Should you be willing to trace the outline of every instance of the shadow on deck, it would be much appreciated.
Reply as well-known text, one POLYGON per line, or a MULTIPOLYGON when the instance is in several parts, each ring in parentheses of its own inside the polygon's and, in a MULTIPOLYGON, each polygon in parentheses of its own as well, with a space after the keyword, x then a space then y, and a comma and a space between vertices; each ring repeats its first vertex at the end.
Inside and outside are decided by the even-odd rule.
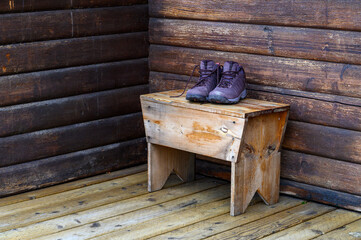
POLYGON ((248 208, 245 214, 235 217, 229 216, 229 203, 230 185, 226 182, 206 177, 199 176, 195 182, 183 184, 173 175, 168 181, 164 190, 151 193, 147 193, 147 180, 146 165, 115 172, 0 199, 0 239, 63 239, 141 239, 153 238, 160 239, 281 239, 361 239, 361 214, 329 206, 285 196, 281 196, 279 204, 267 206, 256 197, 253 201, 253 205, 248 208))

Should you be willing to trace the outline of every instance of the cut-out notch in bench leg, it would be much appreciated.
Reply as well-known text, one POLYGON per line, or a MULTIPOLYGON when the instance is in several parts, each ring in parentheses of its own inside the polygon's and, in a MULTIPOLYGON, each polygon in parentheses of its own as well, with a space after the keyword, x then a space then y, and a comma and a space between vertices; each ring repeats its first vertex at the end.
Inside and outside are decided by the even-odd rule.
POLYGON ((150 192, 159 190, 163 187, 171 173, 175 172, 180 179, 184 182, 193 181, 195 176, 195 154, 179 150, 172 148, 161 146, 156 144, 148 143, 148 191, 150 192))

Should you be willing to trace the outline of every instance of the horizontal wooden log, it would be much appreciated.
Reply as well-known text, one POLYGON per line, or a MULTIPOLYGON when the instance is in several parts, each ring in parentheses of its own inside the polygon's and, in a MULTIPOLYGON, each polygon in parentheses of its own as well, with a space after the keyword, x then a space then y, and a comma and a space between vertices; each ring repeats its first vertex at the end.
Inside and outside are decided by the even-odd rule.
POLYGON ((178 47, 169 46, 151 45, 149 58, 151 71, 155 71, 189 75, 195 64, 199 64, 202 59, 211 59, 221 63, 231 60, 239 62, 243 65, 247 76, 248 83, 272 86, 289 89, 326 93, 355 97, 361 97, 361 85, 359 79, 361 79, 361 65, 354 65, 306 60, 285 58, 250 54, 225 52, 178 47))
MULTIPOLYGON (((361 98, 342 96, 322 93, 310 92, 305 91, 288 89, 263 85, 253 84, 247 83, 247 90, 261 91, 279 94, 284 95, 288 95, 297 97, 301 97, 330 102, 348 105, 357 107, 361 107, 361 98)), ((159 72, 150 72, 150 91, 155 92, 170 90, 180 89, 185 87, 185 85, 189 78, 189 76, 169 73, 159 72)), ((197 82, 197 77, 192 77, 190 87, 197 82)))
POLYGON ((350 97, 321 93, 311 92, 296 90, 281 88, 269 86, 253 84, 247 84, 247 89, 258 91, 263 91, 275 93, 284 95, 288 95, 300 97, 304 97, 318 100, 330 102, 343 104, 352 106, 361 107, 361 98, 350 97))
MULTIPOLYGON (((361 105, 358 106, 334 102, 330 99, 325 97, 321 100, 317 99, 313 99, 313 95, 308 95, 309 92, 304 92, 298 91, 296 96, 289 95, 294 92, 287 92, 285 95, 282 90, 274 87, 270 89, 261 85, 256 85, 248 84, 248 97, 264 100, 290 104, 290 113, 289 118, 292 120, 343 128, 354 130, 361 131, 361 126, 359 122, 361 118, 361 105)), ((173 74, 157 72, 150 72, 150 82, 152 91, 161 91, 184 88, 189 77, 184 75, 173 74)), ((360 100, 357 98, 351 98, 342 96, 338 96, 338 99, 342 102, 352 103, 351 100, 360 100)), ((192 79, 196 82, 196 77, 192 79)), ((192 86, 194 82, 189 85, 192 86)))
POLYGON ((81 151, 44 159, 27 163, 0 168, 0 197, 21 192, 39 188, 93 175, 136 165, 146 162, 146 143, 144 138, 122 142, 81 151))
POLYGON ((306 123, 293 121, 289 121, 287 127, 283 144, 284 148, 315 155, 347 161, 357 163, 361 163, 361 132, 349 130, 306 123))
POLYGON ((52 10, 61 9, 82 8, 101 7, 120 6, 124 6, 138 4, 146 4, 148 0, 90 0, 92 1, 86 0, 59 0, 55 1, 41 0, 11 0, 7 1, 0 1, 0 13, 9 12, 18 12, 37 11, 52 10))
POLYGON ((0 138, 0 154, 1 158, 0 167, 12 165, 50 157, 95 147, 105 145, 137 138, 144 136, 144 127, 142 117, 140 113, 132 113, 134 114, 125 115, 104 119, 83 123, 56 128, 29 133, 8 137, 0 138))
POLYGON ((315 186, 283 179, 281 179, 280 192, 289 195, 304 199, 323 203, 356 211, 361 212, 360 201, 361 203, 361 196, 351 194, 332 190, 315 186))
POLYGON ((229 0, 225 2, 214 0, 201 0, 197 1, 187 0, 149 0, 150 12, 151 17, 160 17, 207 20, 214 21, 237 22, 263 24, 278 25, 297 26, 327 28, 355 30, 361 30, 361 14, 361 6, 359 0, 352 0, 306 1, 270 0, 266 1, 262 0, 247 1, 229 0))
POLYGON ((287 150, 282 150, 281 173, 281 177, 299 182, 318 186, 330 189, 361 195, 361 164, 358 164, 335 160, 333 159, 320 157, 287 150))
MULTIPOLYGON (((312 185, 297 182, 281 178, 280 187, 280 192, 285 194, 298 197, 303 199, 310 200, 336 206, 345 208, 357 211, 361 211, 360 205, 361 197, 357 195, 329 189, 312 185)), ((221 165, 211 162, 197 159, 196 164, 196 168, 198 173, 205 175, 219 178, 230 181, 231 174, 231 170, 230 166, 221 165)))
POLYGON ((169 45, 225 51, 267 55, 297 58, 356 64, 361 64, 361 32, 347 31, 341 31, 305 28, 283 27, 278 27, 266 25, 256 25, 232 23, 227 23, 203 21, 196 21, 172 19, 162 19, 150 18, 150 43, 169 45))
POLYGON ((140 85, 131 87, 86 94, 70 97, 13 106, 9 107, 0 108, 0 137, 8 136, 18 134, 46 129, 99 119, 137 112, 140 111, 140 102, 139 95, 148 93, 149 85, 140 85))
POLYGON ((148 56, 147 32, 140 32, 138 33, 131 33, 90 37, 50 41, 42 42, 38 42, 0 46, 0 76, 2 75, 33 71, 82 65, 139 58, 148 56), (26 57, 23 56, 26 52, 26 57))
POLYGON ((148 59, 142 59, 131 60, 109 63, 97 64, 84 66, 67 68, 45 71, 20 74, 5 76, 0 77, 0 106, 5 106, 30 102, 39 101, 93 92, 142 84, 148 83, 148 59))
POLYGON ((118 33, 148 31, 148 9, 147 5, 137 5, 135 6, 128 6, 108 8, 83 9, 73 10, 34 12, 11 14, 6 14, 0 15, 0 44, 46 40, 53 39, 79 37, 107 34, 114 34, 118 33))
POLYGON ((361 116, 361 107, 325 101, 318 100, 302 97, 278 94, 275 93, 248 89, 248 97, 263 100, 290 104, 290 113, 289 118, 294 120, 329 126, 353 130, 361 131, 361 126, 360 122, 361 116))

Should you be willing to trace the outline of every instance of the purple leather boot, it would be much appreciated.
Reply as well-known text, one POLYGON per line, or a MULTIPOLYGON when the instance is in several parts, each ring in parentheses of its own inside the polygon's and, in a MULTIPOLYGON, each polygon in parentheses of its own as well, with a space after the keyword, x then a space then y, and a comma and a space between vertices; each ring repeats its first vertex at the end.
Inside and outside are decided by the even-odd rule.
POLYGON ((213 103, 217 103, 230 104, 238 103, 240 100, 245 98, 247 94, 246 89, 246 78, 245 73, 243 67, 236 62, 230 61, 226 61, 223 67, 222 77, 219 83, 216 88, 209 93, 208 100, 213 103))
POLYGON ((198 81, 192 88, 187 91, 186 98, 187 100, 201 102, 206 102, 208 94, 215 88, 219 80, 221 72, 221 68, 220 65, 211 60, 202 60, 199 66, 200 68, 200 76, 198 81))

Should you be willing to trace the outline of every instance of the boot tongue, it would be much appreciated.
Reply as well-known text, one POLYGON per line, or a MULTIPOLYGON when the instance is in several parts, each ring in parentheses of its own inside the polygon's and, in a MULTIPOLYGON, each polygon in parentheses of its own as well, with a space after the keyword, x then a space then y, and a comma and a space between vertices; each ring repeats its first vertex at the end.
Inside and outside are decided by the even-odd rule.
POLYGON ((239 69, 239 64, 236 62, 230 61, 228 61, 224 63, 223 71, 225 72, 228 71, 238 71, 239 69))
POLYGON ((215 64, 215 62, 211 60, 202 60, 200 64, 200 69, 203 70, 214 70, 215 64))

